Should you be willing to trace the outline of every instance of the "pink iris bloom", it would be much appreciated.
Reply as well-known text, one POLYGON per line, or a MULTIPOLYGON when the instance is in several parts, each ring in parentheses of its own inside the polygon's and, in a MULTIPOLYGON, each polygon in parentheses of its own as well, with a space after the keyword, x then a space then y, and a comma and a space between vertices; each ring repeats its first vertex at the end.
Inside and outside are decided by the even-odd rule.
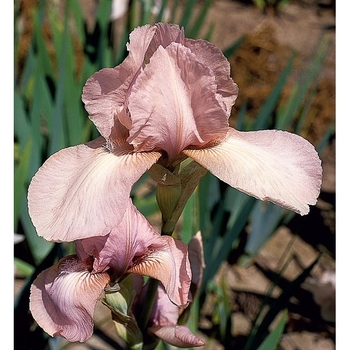
POLYGON ((287 132, 275 130, 240 132, 229 126, 228 120, 239 89, 230 76, 230 65, 220 50, 204 40, 185 39, 184 31, 175 25, 159 23, 136 28, 130 35, 130 42, 127 46, 129 54, 123 62, 114 68, 105 68, 96 73, 86 82, 82 98, 91 119, 102 136, 88 143, 61 150, 49 158, 39 170, 30 184, 28 197, 30 215, 39 235, 51 241, 66 241, 108 234, 123 218, 125 205, 133 185, 153 164, 158 163, 171 170, 179 163, 188 157, 197 162, 227 184, 261 200, 268 200, 304 215, 309 212, 309 205, 314 205, 319 194, 322 178, 321 162, 313 146, 300 136, 287 132))
MULTIPOLYGON (((178 322, 180 315, 184 312, 183 308, 179 307, 170 301, 165 289, 162 285, 159 285, 156 294, 156 298, 149 321, 148 331, 157 337, 174 346, 182 348, 198 347, 204 345, 203 341, 191 332, 189 328, 185 325, 179 325, 178 322)), ((189 298, 193 301, 201 284, 203 270, 205 266, 204 263, 203 248, 201 232, 199 231, 192 239, 189 244, 189 259, 192 272, 191 288, 189 298)), ((135 314, 140 311, 144 302, 145 294, 145 288, 144 288, 134 306, 134 312, 135 314)))
POLYGON ((185 325, 177 325, 180 314, 180 309, 170 301, 163 287, 159 284, 157 291, 156 299, 153 311, 150 318, 151 327, 147 329, 157 337, 174 346, 182 348, 187 348, 199 346, 203 346, 204 342, 190 331, 190 329, 185 325))
POLYGON ((77 254, 63 258, 55 265, 39 274, 31 287, 30 309, 34 318, 41 327, 51 336, 61 336, 70 341, 78 341, 83 342, 91 336, 93 331, 93 315, 95 306, 101 295, 108 284, 114 285, 122 280, 126 273, 132 273, 148 276, 159 280, 166 291, 169 302, 175 306, 187 307, 189 301, 188 297, 192 274, 189 261, 187 245, 169 236, 162 236, 153 230, 149 223, 136 209, 132 204, 130 200, 123 218, 119 225, 112 230, 107 236, 88 238, 76 241, 76 248, 77 254))

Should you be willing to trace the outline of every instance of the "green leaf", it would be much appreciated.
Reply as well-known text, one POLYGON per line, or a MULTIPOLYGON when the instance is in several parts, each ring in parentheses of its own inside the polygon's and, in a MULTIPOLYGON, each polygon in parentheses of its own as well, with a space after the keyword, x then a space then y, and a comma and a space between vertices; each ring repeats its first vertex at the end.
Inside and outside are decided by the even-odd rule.
POLYGON ((262 9, 266 7, 266 1, 264 0, 251 0, 254 2, 255 6, 259 8, 260 9, 262 9))
POLYGON ((188 244, 192 238, 194 234, 198 231, 199 224, 198 205, 198 191, 194 191, 192 195, 188 200, 182 214, 181 231, 181 239, 184 243, 188 244))
MULTIPOLYGON (((296 116, 306 98, 308 90, 312 84, 316 84, 321 74, 325 59, 328 48, 328 40, 326 36, 321 42, 310 65, 306 71, 302 73, 301 78, 295 85, 292 93, 290 97, 286 106, 280 109, 276 119, 276 129, 287 129, 291 124, 293 120, 296 116)), ((298 130, 302 129, 300 123, 297 128, 298 130)), ((301 122, 305 121, 302 118, 301 122)))
MULTIPOLYGON (((53 134, 51 122, 53 111, 53 102, 45 78, 42 74, 42 72, 40 69, 39 60, 36 68, 34 78, 34 86, 33 97, 29 112, 30 119, 31 123, 31 134, 33 138, 34 144, 34 148, 36 151, 41 163, 41 155, 46 153, 46 144, 45 139, 51 131, 53 134)), ((42 164, 38 164, 37 164, 34 166, 38 166, 42 164)), ((33 169, 33 173, 34 171, 37 169, 33 169)))
POLYGON ((225 261, 248 221, 251 212, 255 203, 256 199, 239 192, 228 186, 224 198, 219 201, 213 214, 214 216, 209 237, 203 236, 204 242, 204 249, 206 268, 204 271, 202 289, 205 288, 206 283, 215 276, 223 261, 225 261), (245 201, 241 201, 243 197, 245 201))
POLYGON ((85 44, 85 37, 84 24, 85 20, 83 10, 82 12, 81 4, 79 1, 75 0, 70 0, 67 4, 69 7, 69 11, 72 15, 74 19, 74 28, 77 32, 77 35, 81 44, 85 44))
POLYGON ((45 43, 43 31, 44 18, 45 8, 45 2, 41 1, 38 7, 38 11, 34 13, 33 17, 34 37, 34 41, 37 48, 37 53, 38 65, 40 68, 41 75, 53 78, 55 72, 53 68, 52 61, 48 51, 47 44, 45 43))
POLYGON ((26 197, 24 197, 21 203, 20 214, 20 218, 25 234, 26 239, 35 262, 37 264, 41 263, 42 261, 47 255, 52 248, 53 243, 49 242, 38 236, 36 231, 29 216, 27 204, 26 197))
POLYGON ((215 273, 216 274, 222 262, 226 260, 229 254, 233 247, 234 242, 238 239, 245 226, 247 223, 256 200, 255 198, 249 197, 246 202, 244 206, 241 206, 239 215, 237 219, 232 226, 232 227, 225 235, 221 243, 219 251, 218 251, 216 260, 214 260, 211 268, 212 272, 212 279, 215 273))
POLYGON ((264 244, 269 240, 282 220, 285 212, 284 208, 281 207, 274 204, 260 201, 256 201, 256 203, 251 215, 251 227, 250 231, 245 248, 245 252, 247 255, 248 260, 244 258, 244 265, 250 262, 251 259, 256 256, 256 255, 264 244))
POLYGON ((176 22, 176 18, 179 16, 177 16, 178 14, 179 4, 179 0, 174 0, 173 3, 173 5, 170 12, 170 21, 171 23, 175 23, 176 22))
POLYGON ((34 53, 33 45, 32 42, 28 49, 27 55, 21 77, 17 77, 18 81, 17 82, 17 87, 20 92, 24 94, 27 93, 28 95, 28 89, 30 86, 30 82, 33 76, 33 71, 36 64, 36 57, 34 53))
POLYGON ((113 50, 110 44, 112 39, 109 32, 110 26, 110 19, 112 0, 106 0, 104 1, 100 1, 98 7, 96 15, 96 25, 98 25, 101 31, 100 36, 98 43, 98 49, 97 51, 98 55, 97 64, 99 69, 107 67, 113 67, 114 65, 113 54, 113 50))
POLYGON ((189 0, 185 3, 184 7, 185 6, 183 10, 182 15, 180 22, 180 26, 184 27, 186 31, 186 37, 192 37, 190 32, 187 31, 187 26, 188 28, 194 9, 196 4, 196 0, 189 0))
POLYGON ((66 136, 66 146, 70 146, 78 144, 82 139, 82 133, 84 129, 84 125, 87 119, 87 115, 83 113, 81 101, 81 96, 83 85, 77 77, 77 72, 74 47, 71 35, 66 31, 64 40, 66 48, 66 57, 64 71, 65 76, 64 79, 64 86, 65 84, 64 93, 63 116, 65 116, 64 124, 64 128, 66 136))
POLYGON ((271 123, 272 113, 275 109, 279 100, 281 94, 286 84, 288 78, 292 70, 293 65, 295 57, 295 52, 290 57, 284 69, 280 75, 278 80, 264 104, 261 108, 256 118, 253 128, 255 130, 265 129, 269 127, 269 123, 271 123))
POLYGON ((30 166, 30 161, 31 157, 30 156, 32 148, 32 139, 28 139, 27 143, 22 152, 20 152, 14 171, 14 231, 16 232, 18 228, 18 222, 20 215, 21 208, 23 201, 26 201, 26 191, 28 183, 29 175, 28 177, 30 166))
POLYGON ((48 154, 48 156, 67 146, 65 134, 64 121, 64 104, 65 100, 66 78, 67 74, 66 71, 68 50, 68 46, 67 42, 69 34, 68 29, 68 25, 67 6, 65 6, 64 27, 63 31, 59 28, 53 26, 54 38, 56 39, 58 56, 58 76, 56 84, 57 88, 56 87, 52 124, 53 132, 50 139, 48 154))
POLYGON ((161 7, 156 19, 156 22, 164 22, 165 20, 165 11, 168 7, 168 0, 163 0, 161 3, 161 7))
POLYGON ((27 278, 33 274, 35 268, 31 265, 24 261, 15 257, 14 259, 14 263, 16 270, 16 274, 27 278))
MULTIPOLYGON (((190 28, 191 29, 187 31, 188 35, 192 38, 196 38, 199 36, 207 18, 208 13, 212 5, 212 0, 205 0, 203 4, 201 6, 195 19, 193 19, 193 22, 190 28)), ((192 10, 192 16, 194 13, 192 8, 192 10)))
POLYGON ((141 13, 141 25, 144 25, 152 22, 152 9, 154 4, 152 3, 155 1, 151 0, 142 0, 141 2, 142 6, 141 13))
POLYGON ((27 118, 27 115, 24 106, 24 101, 21 95, 18 90, 15 90, 14 95, 14 133, 17 141, 21 149, 22 149, 27 145, 28 141, 31 136, 31 126, 27 118))
POLYGON ((159 208, 156 199, 156 187, 152 185, 150 181, 150 177, 148 172, 147 172, 141 176, 141 177, 136 183, 133 188, 131 192, 131 196, 134 204, 143 215, 148 218, 152 217, 159 212, 159 208))
POLYGON ((288 311, 284 310, 282 314, 281 320, 279 322, 276 327, 267 337, 258 348, 257 350, 273 350, 277 349, 284 329, 287 322, 288 316, 288 311))
POLYGON ((334 135, 335 131, 334 127, 332 124, 327 130, 325 133, 317 146, 317 150, 320 154, 328 144, 332 136, 334 135))

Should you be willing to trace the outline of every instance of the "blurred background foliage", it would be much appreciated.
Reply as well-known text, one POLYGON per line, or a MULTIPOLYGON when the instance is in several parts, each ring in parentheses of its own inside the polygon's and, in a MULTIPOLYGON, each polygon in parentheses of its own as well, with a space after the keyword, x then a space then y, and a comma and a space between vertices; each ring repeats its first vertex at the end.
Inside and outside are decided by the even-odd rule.
MULTIPOLYGON (((111 19, 111 1, 105 0, 97 2, 92 18, 87 19, 82 10, 82 2, 77 0, 61 1, 15 1, 14 15, 15 25, 14 51, 15 55, 14 128, 14 232, 20 237, 15 247, 15 268, 17 276, 24 281, 15 298, 15 349, 61 349, 65 346, 58 340, 51 339, 34 323, 28 310, 29 286, 38 273, 72 251, 72 245, 49 243, 38 237, 28 215, 26 194, 30 180, 37 170, 50 155, 63 148, 85 142, 97 137, 97 131, 88 118, 81 99, 82 88, 88 78, 100 68, 117 66, 126 56, 126 44, 129 34, 136 26, 161 21, 176 23, 184 27, 186 37, 211 39, 216 23, 207 24, 207 15, 213 1, 172 1, 130 0, 127 13, 120 19, 111 19)), ((208 173, 187 203, 176 232, 187 243, 200 228, 203 235, 206 267, 200 294, 191 306, 190 328, 205 333, 209 345, 213 339, 226 349, 239 345, 246 350, 259 349, 276 349, 287 322, 289 300, 297 296, 317 261, 318 257, 275 295, 274 290, 283 280, 283 272, 290 262, 287 249, 280 262, 277 273, 270 278, 271 284, 251 325, 249 334, 238 342, 232 335, 232 303, 225 278, 217 278, 223 263, 245 267, 251 265, 260 250, 279 228, 294 223, 295 214, 274 205, 258 201, 226 185, 208 173), (210 329, 205 329, 199 325, 203 315, 203 306, 210 302, 210 329)), ((270 88, 261 89, 260 94, 243 88, 239 79, 254 80, 254 66, 265 65, 268 60, 263 51, 250 66, 242 64, 243 50, 249 42, 252 49, 254 37, 242 36, 223 51, 237 75, 233 77, 240 87, 240 96, 234 108, 230 122, 232 126, 240 130, 277 129, 292 131, 309 139, 321 153, 335 136, 334 123, 329 119, 317 130, 315 106, 321 76, 330 44, 326 36, 320 42, 309 65, 303 66, 301 72, 297 54, 282 49, 283 58, 279 62, 278 75, 259 70, 259 81, 269 80, 270 88), (299 73, 295 74, 296 65, 299 73)), ((159 225, 159 215, 155 195, 155 186, 146 173, 135 186, 132 193, 135 205, 148 217, 155 226, 159 225)), ((119 343, 96 326, 96 335, 113 348, 122 348, 119 343)), ((253 1, 261 8, 272 6, 270 1, 253 1)), ((157 349, 171 349, 168 345, 160 343, 157 349)), ((287 1, 274 1, 279 6, 287 1)), ((303 225, 299 219, 295 225, 303 225)))

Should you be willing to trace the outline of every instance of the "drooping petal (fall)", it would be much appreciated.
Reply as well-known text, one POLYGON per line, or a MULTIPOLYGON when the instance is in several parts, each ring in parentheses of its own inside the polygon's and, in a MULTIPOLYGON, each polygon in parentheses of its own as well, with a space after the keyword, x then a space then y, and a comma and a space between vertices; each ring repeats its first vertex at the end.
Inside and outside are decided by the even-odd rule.
POLYGON ((176 305, 184 307, 188 305, 188 296, 191 280, 191 271, 188 256, 187 245, 180 241, 176 240, 169 236, 159 236, 157 241, 152 244, 146 254, 137 261, 134 264, 128 271, 134 273, 140 274, 154 278, 160 281, 163 285, 167 293, 170 300, 176 305))
POLYGON ((188 249, 187 245, 168 236, 162 236, 154 230, 148 221, 136 208, 130 199, 124 203, 125 211, 125 215, 119 224, 105 237, 93 237, 80 240, 76 242, 77 253, 80 259, 86 259, 90 256, 94 257, 93 268, 93 272, 102 272, 110 268, 110 274, 114 273, 114 277, 118 278, 126 272, 152 277, 160 281, 164 286, 171 300, 177 305, 187 305, 188 301, 188 296, 191 280, 191 270, 188 255, 188 249))
POLYGON ((170 158, 177 155, 185 148, 189 146, 203 146, 207 143, 222 137, 228 126, 226 112, 218 101, 215 77, 209 68, 200 63, 195 55, 187 48, 175 42, 164 48, 160 46, 151 58, 150 62, 139 75, 132 89, 129 100, 129 109, 131 114, 132 124, 130 131, 130 137, 126 140, 133 145, 137 151, 165 150, 170 158))
POLYGON ((235 188, 259 199, 270 201, 304 215, 309 212, 309 205, 314 205, 319 194, 322 178, 321 162, 314 148, 308 141, 297 135, 288 132, 275 130, 267 130, 247 132, 240 132, 231 128, 227 133, 227 138, 216 146, 200 150, 187 150, 183 152, 206 168, 220 179, 235 188))
POLYGON ((148 221, 136 208, 133 204, 130 198, 122 204, 125 212, 122 219, 118 225, 112 229, 110 233, 104 237, 93 237, 80 240, 76 242, 77 255, 83 260, 90 256, 94 257, 93 272, 99 272, 103 271, 107 268, 112 268, 115 274, 120 277, 123 274, 137 261, 141 260, 145 257, 153 250, 152 246, 161 240, 160 234, 155 231, 148 221))
POLYGON ((51 336, 61 336, 70 341, 78 341, 82 342, 88 339, 93 333, 93 315, 96 303, 101 293, 106 285, 109 281, 109 277, 108 273, 92 274, 88 271, 89 266, 83 263, 75 256, 70 256, 63 259, 57 264, 39 274, 31 286, 30 305, 30 310, 37 323, 51 336))
POLYGON ((104 145, 104 140, 102 137, 88 143, 64 149, 51 156, 38 171, 32 180, 28 192, 28 203, 30 215, 39 235, 50 241, 72 241, 83 238, 95 236, 102 236, 108 234, 123 218, 125 210, 125 203, 130 195, 131 188, 144 172, 148 170, 160 157, 160 153, 151 152, 145 153, 130 153, 124 149, 114 150, 113 154, 104 145))

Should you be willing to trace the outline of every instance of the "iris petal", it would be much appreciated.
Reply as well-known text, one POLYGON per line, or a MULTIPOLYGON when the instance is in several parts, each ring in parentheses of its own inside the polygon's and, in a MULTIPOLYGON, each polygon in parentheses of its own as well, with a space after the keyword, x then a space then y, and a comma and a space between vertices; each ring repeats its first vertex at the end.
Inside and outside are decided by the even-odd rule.
POLYGON ((231 113, 231 109, 237 98, 239 89, 236 83, 235 84, 231 78, 230 71, 230 64, 219 48, 204 40, 199 39, 195 40, 186 38, 184 44, 195 55, 197 60, 205 66, 209 67, 215 77, 215 82, 217 86, 218 100, 223 106, 223 108, 226 112, 227 117, 229 117, 231 113))
MULTIPOLYGON (((86 270, 77 269, 77 271, 62 271, 59 263, 48 269, 43 271, 36 279, 31 287, 30 304, 30 309, 35 319, 38 323, 46 332, 52 336, 60 335, 70 341, 78 341, 82 342, 88 339, 93 333, 93 315, 95 306, 100 295, 106 285, 109 281, 109 277, 107 273, 97 274, 91 274, 86 270)), ((70 261, 70 269, 74 269, 74 264, 70 261)))
POLYGON ((194 54, 187 48, 177 43, 172 43, 164 49, 161 45, 151 58, 150 62, 139 75, 132 89, 129 100, 129 109, 131 114, 132 124, 130 131, 130 137, 126 140, 135 147, 137 151, 165 150, 170 158, 177 155, 185 148, 189 146, 202 146, 207 143, 222 137, 228 125, 226 111, 218 100, 217 87, 214 76, 210 69, 199 62, 194 54))
POLYGON ((155 326, 148 328, 151 332, 161 339, 170 344, 177 347, 184 348, 203 346, 205 343, 191 332, 189 328, 186 326, 170 325, 172 326, 155 326))
POLYGON ((191 280, 191 271, 188 256, 187 245, 180 241, 176 240, 168 236, 159 236, 156 242, 152 244, 144 256, 128 270, 130 272, 147 276, 157 279, 162 283, 167 293, 170 300, 177 305, 184 307, 188 305, 188 296, 191 280))
POLYGON ((32 180, 29 187, 28 196, 29 213, 37 230, 38 235, 50 241, 70 241, 93 236, 102 236, 108 234, 122 219, 126 210, 125 203, 129 199, 131 188, 140 176, 154 164, 160 156, 160 153, 153 152, 145 153, 131 153, 124 149, 114 150, 114 153, 108 151, 104 146, 104 140, 100 138, 89 143, 64 149, 51 156, 39 170, 32 180))
POLYGON ((300 136, 283 131, 273 130, 267 130, 248 132, 239 132, 231 128, 224 142, 210 148, 199 150, 186 150, 184 153, 205 167, 216 176, 233 187, 259 199, 270 201, 304 215, 309 212, 309 205, 315 204, 320 191, 322 176, 321 162, 313 146, 300 136))
POLYGON ((185 347, 200 346, 204 345, 204 342, 193 334, 192 333, 187 326, 178 326, 177 323, 181 309, 172 303, 170 301, 163 287, 158 285, 157 296, 150 319, 152 326, 147 329, 156 335, 156 336, 172 345, 179 347, 185 347))
POLYGON ((93 272, 102 272, 110 268, 116 278, 120 277, 126 272, 152 277, 159 280, 164 286, 171 300, 177 305, 187 305, 188 301, 188 296, 191 280, 191 272, 187 244, 167 236, 162 236, 154 230, 148 221, 136 208, 130 199, 124 204, 126 208, 125 214, 121 222, 105 237, 93 237, 80 240, 76 242, 77 251, 80 259, 86 259, 90 256, 94 257, 93 268, 93 272))
POLYGON ((156 30, 154 26, 145 25, 145 26, 137 28, 130 34, 130 43, 126 45, 130 55, 119 65, 113 68, 105 68, 92 75, 87 81, 83 90, 82 99, 89 114, 89 117, 94 123, 101 134, 105 139, 119 139, 123 137, 125 132, 118 123, 119 122, 123 125, 128 128, 128 117, 126 114, 127 100, 132 84, 144 63, 144 56, 153 37, 156 30))

